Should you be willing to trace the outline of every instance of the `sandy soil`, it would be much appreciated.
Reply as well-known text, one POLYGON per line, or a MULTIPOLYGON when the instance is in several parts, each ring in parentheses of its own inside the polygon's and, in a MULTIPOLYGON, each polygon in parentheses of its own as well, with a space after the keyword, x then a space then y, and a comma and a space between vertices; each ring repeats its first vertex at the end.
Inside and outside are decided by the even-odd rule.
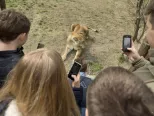
MULTIPOLYGON (((68 33, 69 33, 71 24, 79 23, 90 27, 98 30, 100 33, 96 33, 90 30, 90 36, 94 38, 94 42, 89 42, 84 54, 85 54, 85 59, 90 62, 90 70, 89 70, 91 74, 95 74, 102 68, 110 66, 116 66, 118 65, 128 67, 128 65, 124 64, 119 64, 119 58, 121 54, 121 49, 120 51, 122 40, 122 36, 125 34, 133 34, 134 24, 134 18, 135 8, 130 0, 6 0, 7 4, 7 8, 14 8, 22 12, 27 15, 30 19, 32 23, 31 30, 29 35, 29 39, 25 46, 25 53, 36 49, 38 42, 42 42, 47 47, 50 49, 53 48, 57 50, 61 54, 63 53, 68 33)), ((70 55, 65 63, 67 69, 69 69, 73 59, 75 53, 74 52, 70 55)))

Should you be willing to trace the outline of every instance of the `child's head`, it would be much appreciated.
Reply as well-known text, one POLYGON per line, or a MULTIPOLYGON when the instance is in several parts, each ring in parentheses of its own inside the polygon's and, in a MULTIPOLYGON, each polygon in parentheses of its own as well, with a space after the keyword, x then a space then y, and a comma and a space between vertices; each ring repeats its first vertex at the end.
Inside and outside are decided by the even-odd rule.
POLYGON ((80 72, 87 72, 88 65, 87 64, 83 57, 76 59, 75 61, 79 62, 82 66, 80 70, 80 72))
POLYGON ((19 46, 23 45, 26 42, 28 34, 30 29, 30 24, 31 26, 29 19, 24 15, 20 13, 13 10, 4 10, 0 12, 0 41, 5 43, 9 43, 13 41, 16 41, 16 44, 19 46))

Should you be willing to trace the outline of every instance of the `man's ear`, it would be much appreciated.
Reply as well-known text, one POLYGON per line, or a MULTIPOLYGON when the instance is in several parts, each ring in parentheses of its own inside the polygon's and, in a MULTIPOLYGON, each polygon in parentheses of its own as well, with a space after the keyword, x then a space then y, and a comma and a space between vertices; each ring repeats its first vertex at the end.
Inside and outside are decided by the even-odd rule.
POLYGON ((71 31, 74 31, 75 27, 80 24, 72 24, 71 27, 71 31))
POLYGON ((26 33, 21 33, 18 37, 19 42, 20 44, 24 44, 26 42, 28 34, 26 33))

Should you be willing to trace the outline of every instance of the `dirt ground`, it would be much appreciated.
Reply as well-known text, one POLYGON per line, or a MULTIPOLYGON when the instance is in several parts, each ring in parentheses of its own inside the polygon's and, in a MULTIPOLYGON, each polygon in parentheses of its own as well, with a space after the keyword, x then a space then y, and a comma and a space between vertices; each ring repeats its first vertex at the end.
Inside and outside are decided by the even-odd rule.
MULTIPOLYGON (((125 34, 133 34, 134 24, 135 8, 131 1, 132 0, 6 0, 7 8, 13 8, 18 10, 22 12, 28 16, 32 23, 31 30, 29 34, 29 39, 25 46, 25 53, 36 49, 38 42, 42 42, 47 47, 50 49, 53 48, 57 50, 61 55, 65 49, 65 45, 68 33, 70 32, 70 28, 71 24, 79 23, 90 27, 98 30, 100 32, 98 33, 90 31, 90 36, 94 38, 94 42, 89 42, 86 49, 84 54, 85 58, 89 63, 90 68, 89 69, 89 74, 95 74, 102 68, 110 66, 115 66, 119 65, 121 66, 128 67, 128 65, 124 63, 125 64, 119 64, 119 57, 121 56, 121 52, 122 36, 125 34)), ((75 52, 69 55, 67 60, 65 63, 67 70, 69 69, 75 54, 75 52)))

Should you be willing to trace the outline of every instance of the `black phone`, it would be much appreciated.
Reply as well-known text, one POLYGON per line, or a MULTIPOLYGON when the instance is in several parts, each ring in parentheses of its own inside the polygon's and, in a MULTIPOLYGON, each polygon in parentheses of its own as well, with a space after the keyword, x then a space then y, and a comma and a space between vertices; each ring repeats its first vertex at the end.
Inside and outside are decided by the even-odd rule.
POLYGON ((132 45, 131 35, 124 35, 123 38, 122 49, 124 52, 128 52, 130 51, 126 49, 128 48, 131 48, 132 47, 131 43, 132 45))
POLYGON ((81 64, 75 61, 74 62, 74 63, 71 68, 68 74, 68 77, 73 81, 74 81, 74 77, 73 79, 72 75, 77 75, 79 72, 82 66, 81 64))

